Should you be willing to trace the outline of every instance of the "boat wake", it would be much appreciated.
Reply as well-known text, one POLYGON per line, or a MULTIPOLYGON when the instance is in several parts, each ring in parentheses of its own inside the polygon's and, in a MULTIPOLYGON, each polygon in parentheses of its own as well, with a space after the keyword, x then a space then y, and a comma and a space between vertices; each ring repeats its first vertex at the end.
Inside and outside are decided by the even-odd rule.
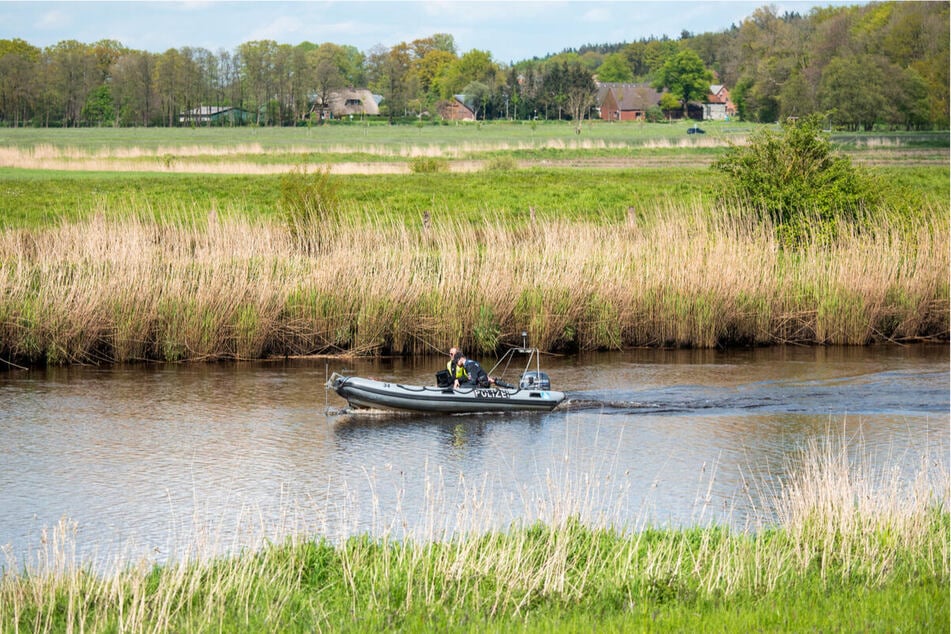
POLYGON ((611 412, 606 411, 605 413, 622 412, 642 411, 644 413, 651 413, 683 411, 683 407, 672 407, 666 404, 649 402, 616 400, 582 399, 568 398, 553 411, 577 411, 598 409, 603 410, 611 410, 611 412))

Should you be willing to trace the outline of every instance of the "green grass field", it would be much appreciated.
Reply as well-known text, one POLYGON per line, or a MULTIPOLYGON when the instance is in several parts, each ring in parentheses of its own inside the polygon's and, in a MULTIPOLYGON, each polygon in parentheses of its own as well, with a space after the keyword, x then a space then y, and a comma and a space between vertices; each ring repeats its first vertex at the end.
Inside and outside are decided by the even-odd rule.
MULTIPOLYGON (((633 169, 538 168, 462 173, 351 175, 333 177, 340 208, 346 215, 392 215, 410 223, 418 223, 423 211, 468 219, 525 219, 532 208, 540 218, 578 218, 616 222, 626 219, 629 213, 640 214, 674 203, 713 203, 725 185, 721 175, 708 168, 656 167, 633 169)), ((252 175, 211 175, 0 169, 0 227, 35 227, 65 220, 78 220, 100 212, 112 217, 138 212, 165 217, 203 217, 212 209, 239 214, 250 219, 277 217, 281 198, 279 176, 252 175)), ((945 167, 873 167, 873 172, 919 200, 919 205, 940 204, 949 198, 949 168, 945 167)))

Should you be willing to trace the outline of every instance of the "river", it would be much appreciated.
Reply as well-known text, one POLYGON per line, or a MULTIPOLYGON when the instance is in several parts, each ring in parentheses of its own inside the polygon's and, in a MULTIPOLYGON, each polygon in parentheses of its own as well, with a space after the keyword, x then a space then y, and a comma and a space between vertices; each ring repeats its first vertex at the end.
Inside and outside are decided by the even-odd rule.
POLYGON ((443 361, 437 358, 358 360, 297 359, 248 363, 74 367, 0 373, 0 536, 8 568, 62 555, 104 570, 137 562, 217 555, 291 536, 322 536, 333 541, 360 533, 429 539, 575 516, 589 523, 631 530, 646 526, 723 526, 752 531, 773 521, 768 500, 795 471, 797 456, 809 439, 834 438, 846 442, 852 459, 875 472, 894 473, 910 481, 923 471, 936 482, 937 494, 946 497, 949 454, 949 347, 922 345, 857 348, 774 348, 721 351, 640 350, 543 358, 553 389, 568 392, 570 403, 550 413, 440 416, 349 413, 343 400, 323 388, 328 372, 341 371, 402 383, 429 383, 443 361))

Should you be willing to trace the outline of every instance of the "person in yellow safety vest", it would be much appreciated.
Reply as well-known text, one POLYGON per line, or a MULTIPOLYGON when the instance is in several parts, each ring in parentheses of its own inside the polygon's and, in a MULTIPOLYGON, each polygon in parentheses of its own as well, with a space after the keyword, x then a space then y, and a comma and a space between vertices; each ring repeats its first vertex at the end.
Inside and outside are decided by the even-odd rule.
POLYGON ((451 388, 456 380, 466 380, 468 377, 464 368, 458 366, 458 360, 462 353, 457 347, 452 347, 449 352, 450 354, 450 359, 445 369, 436 373, 436 381, 438 387, 451 388))
POLYGON ((463 356, 461 350, 455 347, 450 348, 450 360, 447 364, 447 369, 450 375, 450 381, 454 382, 457 380, 466 380, 468 377, 464 367, 459 365, 458 361, 461 356, 463 356))

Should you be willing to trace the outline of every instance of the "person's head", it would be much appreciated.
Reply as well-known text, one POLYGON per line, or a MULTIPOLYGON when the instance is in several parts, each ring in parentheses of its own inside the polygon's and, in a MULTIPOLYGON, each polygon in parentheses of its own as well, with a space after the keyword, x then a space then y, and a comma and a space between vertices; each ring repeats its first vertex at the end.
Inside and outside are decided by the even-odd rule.
POLYGON ((467 360, 465 356, 460 354, 457 358, 456 362, 458 366, 464 366, 467 360))
POLYGON ((449 350, 449 356, 454 359, 459 352, 458 348, 452 346, 449 350))

